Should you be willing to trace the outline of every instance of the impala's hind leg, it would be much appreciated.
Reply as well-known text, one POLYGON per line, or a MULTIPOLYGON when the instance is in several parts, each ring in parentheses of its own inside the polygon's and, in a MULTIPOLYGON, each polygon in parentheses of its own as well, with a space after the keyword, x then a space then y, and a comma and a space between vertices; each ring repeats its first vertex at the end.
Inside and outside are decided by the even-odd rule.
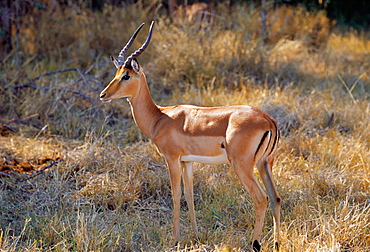
POLYGON ((253 237, 251 251, 260 251, 261 249, 260 241, 261 241, 262 232, 264 221, 265 213, 267 206, 268 202, 267 197, 256 180, 254 173, 254 163, 253 156, 247 160, 231 161, 231 163, 242 184, 245 188, 252 198, 255 209, 256 217, 254 228, 254 232, 253 237))
POLYGON ((265 186, 268 193, 273 214, 274 220, 274 232, 275 248, 277 251, 279 246, 280 240, 280 200, 272 175, 273 157, 268 157, 270 158, 262 158, 257 164, 257 166, 263 182, 265 186))

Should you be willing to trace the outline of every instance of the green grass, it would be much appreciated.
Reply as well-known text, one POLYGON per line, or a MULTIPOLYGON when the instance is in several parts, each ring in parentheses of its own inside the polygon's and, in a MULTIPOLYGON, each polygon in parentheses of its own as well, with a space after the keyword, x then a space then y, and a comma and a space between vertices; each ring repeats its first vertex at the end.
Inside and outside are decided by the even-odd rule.
MULTIPOLYGON (((165 164, 152 143, 136 128, 127 101, 119 100, 109 104, 100 104, 98 94, 113 77, 115 69, 108 56, 118 53, 131 34, 142 21, 156 20, 152 42, 139 60, 145 71, 154 100, 161 105, 186 103, 207 106, 246 104, 257 106, 276 118, 283 133, 274 170, 274 174, 282 201, 282 251, 370 251, 370 108, 369 104, 370 84, 369 68, 370 40, 368 34, 352 31, 340 32, 320 13, 311 15, 299 8, 294 10, 288 26, 278 14, 269 29, 273 35, 267 44, 261 42, 258 33, 258 10, 235 5, 230 16, 219 7, 215 25, 210 34, 199 33, 190 28, 175 27, 166 15, 138 5, 117 9, 107 5, 100 14, 70 6, 62 12, 41 12, 32 22, 20 22, 19 52, 13 52, 3 60, 0 72, 0 122, 7 124, 1 126, 0 149, 2 166, 15 159, 22 161, 61 156, 60 163, 33 177, 13 172, 0 178, 0 251, 243 251, 250 245, 254 219, 254 209, 250 198, 242 187, 229 165, 212 166, 196 164, 194 184, 196 211, 201 241, 192 241, 185 199, 181 204, 181 244, 177 247, 171 248, 172 222, 172 204, 169 178, 165 164), (317 26, 323 27, 314 33, 317 26), (72 68, 65 72, 59 70, 72 68)), ((264 251, 270 251, 273 245, 271 213, 269 209, 262 238, 264 251)), ((132 47, 138 47, 147 35, 143 31, 132 47)))

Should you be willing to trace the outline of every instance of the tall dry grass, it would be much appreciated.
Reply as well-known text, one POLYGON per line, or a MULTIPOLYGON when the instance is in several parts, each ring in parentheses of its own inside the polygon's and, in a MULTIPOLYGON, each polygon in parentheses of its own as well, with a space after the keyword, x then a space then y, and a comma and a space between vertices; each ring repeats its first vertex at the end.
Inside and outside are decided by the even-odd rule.
MULTIPOLYGON (((369 62, 370 44, 368 34, 351 31, 345 33, 331 32, 331 23, 320 14, 314 15, 297 8, 289 27, 284 24, 281 10, 272 13, 276 21, 270 27, 271 31, 280 30, 281 34, 270 44, 261 43, 257 33, 258 11, 244 6, 235 6, 229 17, 220 6, 215 26, 209 35, 174 26, 166 15, 133 4, 116 10, 107 5, 101 13, 94 13, 74 7, 52 13, 40 12, 40 18, 21 23, 20 50, 3 59, 1 68, 0 109, 1 130, 0 147, 3 166, 13 160, 36 160, 59 155, 63 161, 43 172, 31 175, 12 172, 0 178, 0 250, 8 251, 243 251, 249 246, 253 227, 254 214, 251 200, 228 165, 213 166, 197 165, 195 171, 195 202, 201 240, 194 242, 191 238, 186 203, 182 202, 181 225, 181 245, 170 248, 172 221, 172 205, 167 168, 151 142, 142 135, 134 124, 127 103, 122 100, 102 105, 98 100, 98 94, 114 75, 114 67, 108 58, 110 54, 116 55, 140 22, 156 19, 155 31, 151 44, 139 60, 144 68, 154 100, 161 105, 187 103, 207 106, 249 104, 262 108, 277 119, 283 134, 274 171, 282 201, 282 251, 370 251, 370 150, 369 62), (322 27, 316 32, 329 35, 317 46, 301 31, 313 31, 319 22, 322 27)), ((272 218, 268 211, 263 240, 264 252, 272 249, 272 218)), ((132 47, 138 47, 146 34, 142 33, 132 47)))

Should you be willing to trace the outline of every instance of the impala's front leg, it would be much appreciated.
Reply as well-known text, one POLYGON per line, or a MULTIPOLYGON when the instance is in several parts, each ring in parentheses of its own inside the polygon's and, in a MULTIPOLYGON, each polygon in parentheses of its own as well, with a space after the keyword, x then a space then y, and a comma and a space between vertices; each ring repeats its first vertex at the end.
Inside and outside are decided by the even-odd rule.
POLYGON ((180 238, 180 210, 181 188, 181 177, 180 162, 178 158, 173 159, 169 158, 166 158, 170 176, 171 189, 172 193, 173 205, 173 245, 175 245, 179 242, 180 238))
POLYGON ((192 230, 196 239, 199 239, 199 236, 197 228, 195 213, 194 202, 193 181, 193 163, 191 162, 181 162, 183 179, 184 183, 184 190, 185 196, 187 203, 191 222, 192 226, 192 230))

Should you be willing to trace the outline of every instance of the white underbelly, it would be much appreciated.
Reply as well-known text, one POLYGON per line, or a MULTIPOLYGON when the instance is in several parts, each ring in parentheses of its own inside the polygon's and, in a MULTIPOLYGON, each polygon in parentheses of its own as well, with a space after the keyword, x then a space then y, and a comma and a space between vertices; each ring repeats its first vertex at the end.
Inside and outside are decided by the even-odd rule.
POLYGON ((191 155, 185 155, 180 157, 180 161, 187 162, 197 162, 201 163, 214 165, 227 163, 229 162, 227 158, 226 151, 223 150, 223 152, 221 155, 215 156, 209 156, 191 155))

